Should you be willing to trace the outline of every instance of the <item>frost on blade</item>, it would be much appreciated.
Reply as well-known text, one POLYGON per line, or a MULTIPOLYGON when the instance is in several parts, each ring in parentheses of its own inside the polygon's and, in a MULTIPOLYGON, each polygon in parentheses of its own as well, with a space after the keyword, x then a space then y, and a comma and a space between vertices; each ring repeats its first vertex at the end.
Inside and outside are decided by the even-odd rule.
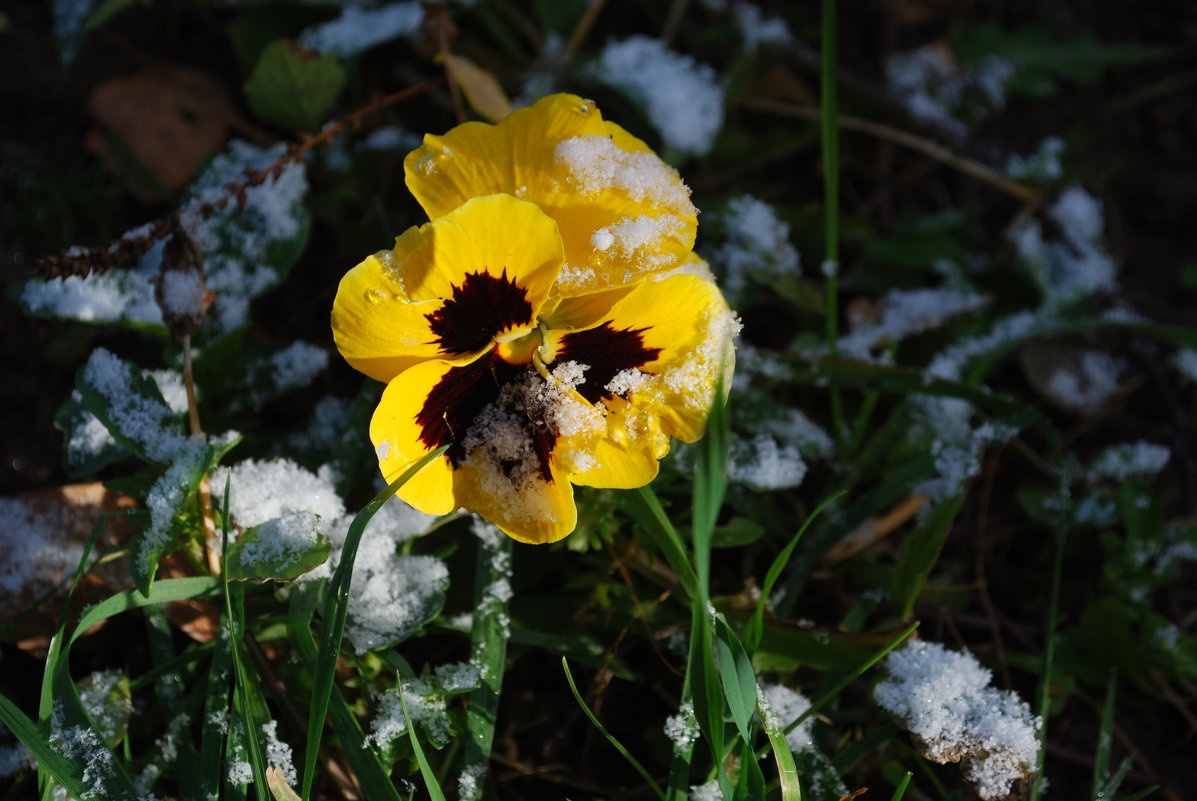
POLYGON ((885 65, 885 75, 890 92, 897 97, 914 117, 937 124, 959 136, 967 132, 969 122, 976 121, 1005 106, 1005 87, 1014 73, 1014 67, 1008 60, 991 56, 976 68, 960 64, 948 48, 939 44, 930 44, 914 50, 898 53, 892 56, 885 65))
POLYGON ((270 520, 239 535, 227 554, 229 579, 291 580, 315 568, 327 559, 331 549, 327 539, 319 531, 320 522, 317 516, 306 512, 295 511, 270 520))
MULTIPOLYGON (((784 730, 811 708, 811 702, 806 697, 782 685, 769 684, 758 688, 758 696, 765 702, 761 705, 774 720, 765 722, 767 730, 771 721, 784 730)), ((803 723, 792 729, 784 737, 791 751, 798 753, 811 749, 813 744, 813 730, 814 716, 807 718, 803 723)))
POLYGON ((731 9, 734 20, 744 42, 744 48, 752 50, 763 44, 782 45, 793 42, 793 37, 785 20, 779 17, 765 17, 760 7, 750 2, 741 1, 734 4, 731 9))
POLYGON ((230 405, 236 410, 248 407, 258 410, 267 402, 282 397, 293 391, 310 385, 320 373, 326 369, 329 361, 329 350, 301 341, 297 341, 269 355, 254 359, 247 364, 242 379, 244 390, 233 397, 230 405))
POLYGON ((621 89, 642 105, 666 145, 685 153, 700 155, 708 153, 723 122, 723 92, 712 69, 695 61, 688 56, 669 50, 661 40, 637 34, 623 41, 611 41, 604 48, 595 67, 597 77, 607 84, 621 89))
POLYGON ((878 347, 898 342, 907 337, 932 329, 952 318, 977 309, 988 303, 985 296, 949 289, 918 289, 914 290, 891 290, 878 301, 872 319, 856 318, 851 333, 841 338, 838 344, 840 353, 849 358, 872 360, 871 351, 878 347))
POLYGON ((1012 178, 1042 184, 1057 180, 1064 174, 1060 159, 1065 150, 1065 143, 1059 137, 1049 136, 1041 141, 1034 152, 1026 157, 1016 154, 1009 156, 1005 166, 1005 172, 1012 178))
MULTIPOLYGON (((301 163, 289 163, 276 175, 245 189, 243 207, 226 187, 244 183, 247 170, 260 170, 272 165, 286 153, 286 142, 265 150, 241 141, 233 141, 227 153, 217 156, 191 187, 191 197, 179 210, 179 222, 199 247, 203 257, 207 289, 215 294, 203 332, 218 336, 246 324, 249 301, 279 283, 306 243, 310 217, 304 203, 307 191, 306 171, 301 163), (205 217, 204 205, 226 202, 224 208, 209 208, 205 217)), ((115 323, 165 333, 161 312, 155 300, 154 282, 162 263, 165 241, 158 241, 135 265, 81 276, 29 281, 23 288, 19 299, 31 313, 95 323, 115 323)), ((141 239, 151 235, 152 226, 144 225, 125 233, 122 239, 141 239)), ((168 287, 168 297, 185 304, 187 296, 182 287, 168 287)))
POLYGON ((432 676, 402 680, 398 687, 384 694, 379 700, 377 713, 371 725, 371 734, 366 738, 380 749, 406 733, 411 722, 417 723, 430 742, 437 748, 442 748, 449 742, 450 724, 447 707, 448 700, 454 696, 467 692, 477 686, 479 679, 478 671, 466 663, 453 663, 437 667, 432 676), (405 703, 409 716, 402 712, 405 703))
POLYGON ((726 233, 726 239, 714 252, 711 261, 719 269, 726 290, 734 296, 746 286, 750 278, 765 281, 798 273, 800 261, 798 252, 791 242, 789 225, 780 219, 772 206, 750 195, 744 195, 730 199, 726 212, 719 216, 726 233))
POLYGON ((913 642, 889 655, 884 664, 889 676, 875 688, 876 703, 897 717, 911 733, 925 757, 939 763, 960 762, 964 774, 983 799, 1003 799, 1012 793, 1026 789, 1035 778, 1039 744, 1036 735, 1041 722, 1015 694, 990 687, 992 675, 968 652, 951 652, 934 643, 913 642))
POLYGON ((1109 447, 1091 465, 1087 477, 1090 482, 1112 481, 1120 484, 1135 476, 1152 477, 1159 473, 1167 464, 1172 456, 1169 447, 1143 441, 1109 447))
POLYGON ((103 348, 94 351, 79 375, 78 384, 85 407, 95 415, 118 441, 148 461, 167 465, 187 443, 181 420, 167 403, 158 386, 151 378, 103 348))
POLYGON ((1102 243, 1104 232, 1104 214, 1100 203, 1082 188, 1074 185, 1065 190, 1046 211, 1060 236, 1045 236, 1041 223, 1031 219, 1011 229, 1009 237, 1016 249, 1019 258, 1040 285, 1048 304, 1057 304, 1112 289, 1115 283, 1115 265, 1102 243))
POLYGON ((673 744, 673 754, 678 755, 688 755, 700 735, 700 731, 692 701, 687 701, 680 706, 677 715, 668 717, 664 726, 664 732, 666 736, 673 744))
POLYGON ((247 460, 216 472, 212 480, 213 487, 222 493, 227 479, 230 484, 229 509, 234 521, 243 528, 257 526, 292 512, 307 512, 327 520, 335 520, 345 515, 345 508, 332 483, 326 476, 315 474, 289 460, 247 460))
POLYGON ((327 22, 308 28, 301 33, 298 39, 300 45, 344 58, 354 55, 377 45, 418 31, 424 19, 424 13, 420 2, 396 2, 377 8, 368 8, 353 4, 345 4, 339 17, 327 22))
MULTIPOLYGON (((55 414, 55 426, 64 432, 65 466, 72 477, 90 475, 110 463, 129 456, 129 451, 117 442, 108 428, 84 403, 82 394, 77 389, 55 414)), ((181 374, 168 370, 153 370, 142 373, 153 379, 163 400, 175 419, 172 424, 178 430, 182 429, 184 416, 187 412, 187 400, 181 374)))
POLYGON ((292 747, 278 738, 277 727, 277 720, 268 722, 260 726, 266 745, 265 757, 267 765, 276 769, 289 786, 295 786, 298 782, 298 774, 293 761, 292 747))
POLYGON ((121 323, 150 330, 165 332, 162 316, 154 296, 153 277, 157 269, 156 263, 148 268, 144 260, 139 266, 128 270, 116 269, 101 273, 93 272, 86 276, 74 275, 49 279, 34 279, 25 284, 18 297, 27 310, 36 315, 98 324, 121 323))
POLYGON ((761 434, 749 440, 736 440, 733 444, 729 455, 728 476, 730 480, 757 490, 775 490, 792 488, 800 485, 808 469, 798 449, 791 445, 779 446, 772 436, 761 434))
POLYGON ((306 242, 310 216, 304 204, 307 191, 306 173, 301 163, 288 163, 276 177, 267 177, 261 184, 246 189, 244 207, 233 201, 206 220, 200 212, 201 203, 218 201, 226 195, 226 184, 244 181, 246 169, 259 170, 272 165, 286 153, 286 142, 263 150, 242 141, 233 141, 227 154, 216 157, 192 187, 193 198, 182 210, 181 221, 203 253, 208 289, 216 294, 209 315, 218 333, 227 332, 246 324, 249 302, 281 281, 306 242))

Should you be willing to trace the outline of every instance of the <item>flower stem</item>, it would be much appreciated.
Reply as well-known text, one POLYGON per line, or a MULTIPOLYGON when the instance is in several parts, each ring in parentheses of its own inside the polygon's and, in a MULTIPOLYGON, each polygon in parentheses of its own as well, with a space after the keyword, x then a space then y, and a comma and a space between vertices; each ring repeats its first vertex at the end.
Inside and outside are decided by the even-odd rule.
MULTIPOLYGON (((838 110, 836 80, 837 49, 836 44, 836 0, 823 0, 822 6, 821 135, 824 187, 825 249, 823 268, 825 278, 825 306, 827 347, 833 357, 838 352, 838 322, 839 224, 838 215, 839 207, 838 110)), ((845 434, 841 393, 836 385, 830 388, 835 440, 842 446, 845 434)))
MULTIPOLYGON (((211 576, 219 576, 221 572, 220 550, 216 532, 209 477, 204 475, 197 490, 204 530, 205 553, 211 576)), ((190 334, 185 334, 182 338, 183 362, 183 378, 187 399, 189 428, 192 436, 199 436, 203 433, 199 415, 193 372, 190 339, 190 334)))

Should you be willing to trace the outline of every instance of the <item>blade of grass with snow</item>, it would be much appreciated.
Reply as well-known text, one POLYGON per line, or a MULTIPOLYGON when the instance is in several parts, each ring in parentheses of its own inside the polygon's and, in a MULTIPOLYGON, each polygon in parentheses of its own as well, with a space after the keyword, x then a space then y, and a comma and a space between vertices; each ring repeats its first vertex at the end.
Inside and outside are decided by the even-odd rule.
MULTIPOLYGON (((367 801, 403 801, 373 747, 367 743, 361 725, 346 701, 339 688, 334 686, 331 693, 328 714, 335 732, 343 748, 344 755, 362 787, 367 801)), ((308 670, 314 670, 318 661, 318 652, 311 633, 310 622, 317 605, 316 586, 299 588, 292 594, 287 623, 288 638, 299 658, 308 670)))
POLYGON ((432 801, 446 801, 445 797, 436 776, 428 762, 417 734, 415 722, 408 712, 401 682, 398 686, 400 702, 404 717, 408 723, 406 729, 422 776, 427 790, 432 801))
POLYGON ((497 583, 507 580, 512 552, 512 539, 498 534, 492 541, 479 538, 479 546, 475 561, 474 609, 471 630, 471 662, 479 667, 480 675, 479 686, 469 692, 466 713, 467 736, 464 747, 464 766, 476 778, 475 785, 480 793, 490 757, 493 742, 501 689, 506 666, 508 631, 504 621, 508 616, 507 599, 492 591, 497 583))
POLYGON ((0 721, 37 760, 39 768, 76 798, 85 798, 94 788, 83 781, 85 766, 77 760, 65 756, 56 749, 33 721, 28 718, 6 695, 0 694, 0 721))
POLYGON ((313 686, 303 770, 301 795, 304 801, 309 801, 315 776, 315 764, 333 685, 335 669, 348 613, 350 583, 357 550, 366 527, 377 512, 401 487, 426 465, 438 458, 449 448, 445 445, 430 453, 407 470, 371 501, 354 519, 347 534, 338 565, 328 586, 328 595, 313 686))
POLYGON ((234 674, 234 705, 237 709, 244 731, 244 744, 254 776, 255 792, 261 801, 270 801, 266 796, 266 762, 258 733, 265 704, 261 697, 261 689, 255 684, 256 676, 251 677, 246 665, 247 656, 244 652, 244 585, 233 585, 227 582, 229 546, 229 503, 230 481, 226 480, 221 511, 222 528, 221 535, 221 569, 220 584, 225 603, 225 622, 234 674))

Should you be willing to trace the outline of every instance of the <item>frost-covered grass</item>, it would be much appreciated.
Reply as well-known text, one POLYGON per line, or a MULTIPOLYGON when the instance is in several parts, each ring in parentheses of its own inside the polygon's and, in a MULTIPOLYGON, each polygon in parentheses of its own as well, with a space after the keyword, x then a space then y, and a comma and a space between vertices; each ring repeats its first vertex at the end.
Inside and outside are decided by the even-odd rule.
MULTIPOLYGON (((0 496, 0 798, 169 799, 406 798, 833 801, 867 786, 870 799, 1181 798, 1197 783, 1190 757, 1197 664, 1193 580, 1197 564, 1197 333, 1190 321, 1195 297, 1146 292, 1127 208, 1111 190, 1109 146, 1068 110, 1104 103, 1108 78, 1132 105, 1174 90, 1136 82, 1136 53, 1064 28, 1045 44, 1035 19, 923 8, 892 18, 894 50, 842 3, 838 20, 810 4, 718 0, 690 3, 345 3, 336 8, 185 2, 168 5, 186 26, 246 63, 210 63, 235 93, 253 70, 261 30, 292 36, 300 48, 272 93, 331 122, 381 97, 445 75, 440 51, 468 58, 498 83, 440 84, 364 113, 322 148, 290 157, 283 137, 304 143, 322 127, 291 131, 251 100, 241 135, 212 157, 175 207, 204 264, 179 266, 162 243, 114 270, 23 280, 8 294, 49 336, 26 343, 77 373, 55 398, 26 399, 56 413, 64 460, 40 492, 0 496), (657 160, 598 135, 565 140, 553 155, 560 190, 596 196, 616 189, 669 215, 628 214, 590 236, 595 251, 645 260, 698 209, 698 246, 742 322, 730 394, 699 443, 673 445, 656 481, 641 490, 576 489, 579 529, 556 546, 521 546, 479 517, 420 513, 382 484, 367 429, 382 387, 345 369, 328 332, 328 307, 343 272, 423 218, 403 187, 402 158, 420 136, 486 116, 494 91, 529 102, 550 91, 578 92, 671 163, 690 190, 657 160), (822 96, 811 64, 827 55, 847 77, 822 96), (178 317, 201 319, 185 345, 168 330, 178 317)), ((137 37, 161 21, 150 6, 55 0, 52 23, 64 51, 107 47, 94 27, 137 37)), ((108 241, 34 240, 74 255, 147 236, 152 209, 114 209, 108 241)), ((645 374, 620 371, 607 387, 632 391, 645 374)), ((561 285, 592 281, 585 264, 566 266, 561 285)), ((584 366, 566 362, 554 378, 573 388, 584 366)))

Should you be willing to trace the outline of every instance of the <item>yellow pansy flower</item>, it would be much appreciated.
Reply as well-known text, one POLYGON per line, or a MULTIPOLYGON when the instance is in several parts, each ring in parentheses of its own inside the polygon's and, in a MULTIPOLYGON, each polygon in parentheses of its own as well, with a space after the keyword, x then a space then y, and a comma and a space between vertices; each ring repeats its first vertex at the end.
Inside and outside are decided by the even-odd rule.
POLYGON ((612 122, 605 121, 593 103, 571 94, 554 94, 495 123, 467 122, 442 135, 426 134, 423 145, 404 159, 407 185, 432 220, 476 197, 503 192, 534 203, 558 223, 566 260, 552 294, 557 299, 634 283, 651 274, 679 268, 693 248, 698 214, 679 175, 640 140, 612 122))
POLYGON ((334 304, 331 323, 338 349, 352 366, 388 384, 369 426, 383 475, 390 481, 442 444, 450 448, 400 489, 399 496, 421 511, 440 515, 461 507, 486 517, 515 539, 532 543, 555 542, 577 525, 572 485, 629 488, 652 481, 671 438, 693 441, 700 435, 717 386, 728 382, 737 323, 702 261, 692 256, 674 273, 577 296, 553 298, 568 258, 559 223, 539 205, 504 193, 473 198, 397 238, 394 249, 369 256, 342 279, 334 304))

